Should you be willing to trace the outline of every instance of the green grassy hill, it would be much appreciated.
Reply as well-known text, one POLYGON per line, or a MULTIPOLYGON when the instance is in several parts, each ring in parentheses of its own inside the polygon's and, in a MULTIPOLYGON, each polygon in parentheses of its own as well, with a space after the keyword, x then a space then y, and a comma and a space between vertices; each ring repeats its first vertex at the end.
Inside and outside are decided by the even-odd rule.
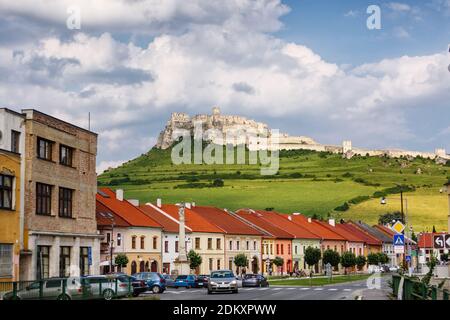
POLYGON ((399 184, 407 186, 410 191, 405 195, 410 199, 408 205, 410 222, 416 231, 431 229, 434 224, 437 229, 445 229, 448 206, 446 197, 438 191, 448 179, 450 167, 435 164, 432 160, 418 158, 412 161, 404 159, 391 159, 379 157, 355 157, 349 160, 342 159, 341 155, 301 150, 280 152, 280 170, 276 176, 260 176, 261 165, 208 165, 204 164, 174 165, 171 161, 171 149, 161 150, 154 148, 147 153, 116 168, 105 172, 98 177, 99 186, 109 186, 113 188, 124 188, 126 198, 138 199, 142 202, 152 202, 161 197, 163 202, 174 203, 183 201, 232 209, 247 207, 258 209, 272 208, 281 212, 300 212, 305 214, 325 217, 332 216, 347 219, 359 219, 374 223, 383 212, 400 210, 400 202, 395 199, 399 184), (384 206, 378 203, 381 195, 388 195, 388 205, 384 206), (221 187, 213 186, 213 180, 221 179, 225 184, 221 187), (421 174, 416 174, 420 167, 421 174))

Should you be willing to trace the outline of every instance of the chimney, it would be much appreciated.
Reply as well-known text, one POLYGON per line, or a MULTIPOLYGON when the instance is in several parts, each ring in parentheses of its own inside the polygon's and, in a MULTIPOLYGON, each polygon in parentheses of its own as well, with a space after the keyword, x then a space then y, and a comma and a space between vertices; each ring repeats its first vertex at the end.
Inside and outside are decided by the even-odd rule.
MULTIPOLYGON (((195 207, 196 203, 195 205, 195 202, 192 202, 191 206, 192 204, 192 207, 195 207)), ((226 210, 226 209, 225 208, 225 210, 226 210)))
POLYGON ((128 199, 127 201, 133 205, 134 206, 138 207, 139 205, 139 200, 137 199, 128 199))
POLYGON ((161 198, 157 198, 156 202, 156 206, 160 208, 161 208, 162 204, 162 202, 161 198))
POLYGON ((329 219, 329 224, 334 227, 335 227, 335 219, 329 219))
POLYGON ((187 209, 191 209, 191 203, 187 202, 186 204, 185 202, 185 206, 187 209))
POLYGON ((288 220, 292 221, 292 216, 290 214, 288 217, 288 220))
POLYGON ((308 222, 311 223, 312 221, 312 220, 309 216, 308 218, 308 222))
POLYGON ((124 193, 123 189, 117 189, 116 192, 116 199, 120 201, 123 201, 124 197, 124 193))

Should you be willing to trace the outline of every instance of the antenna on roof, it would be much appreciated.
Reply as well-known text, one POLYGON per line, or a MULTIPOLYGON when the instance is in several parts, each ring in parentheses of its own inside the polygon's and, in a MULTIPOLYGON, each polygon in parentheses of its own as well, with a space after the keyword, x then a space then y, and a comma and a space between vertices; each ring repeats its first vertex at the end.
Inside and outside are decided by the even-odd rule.
POLYGON ((88 129, 90 132, 90 112, 88 112, 88 129))

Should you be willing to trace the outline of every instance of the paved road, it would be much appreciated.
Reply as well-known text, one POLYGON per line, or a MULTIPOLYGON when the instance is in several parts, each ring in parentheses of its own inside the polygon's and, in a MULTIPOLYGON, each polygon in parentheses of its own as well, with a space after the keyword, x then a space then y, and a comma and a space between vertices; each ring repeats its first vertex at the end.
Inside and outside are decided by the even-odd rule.
MULTIPOLYGON (((359 297, 363 299, 371 300, 388 299, 387 294, 390 290, 386 282, 389 277, 382 277, 378 288, 369 289, 366 280, 352 282, 332 285, 311 287, 303 286, 277 286, 273 284, 268 288, 240 288, 238 294, 224 293, 208 295, 206 289, 176 289, 170 288, 160 295, 160 300, 349 300, 353 300, 359 297)), ((147 293, 143 295, 151 295, 151 293, 147 293)))

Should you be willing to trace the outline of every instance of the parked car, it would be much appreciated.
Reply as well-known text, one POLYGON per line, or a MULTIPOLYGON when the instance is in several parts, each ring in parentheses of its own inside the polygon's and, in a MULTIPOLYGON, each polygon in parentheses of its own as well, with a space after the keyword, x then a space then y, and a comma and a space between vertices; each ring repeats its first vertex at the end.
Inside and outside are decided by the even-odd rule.
POLYGON ((381 266, 375 265, 369 265, 368 268, 368 273, 381 273, 382 271, 380 267, 381 266))
POLYGON ((243 278, 242 283, 242 287, 268 287, 269 285, 269 283, 265 277, 259 274, 246 274, 243 278))
POLYGON ((197 278, 195 275, 180 275, 175 279, 174 284, 174 286, 176 289, 180 287, 193 288, 200 286, 197 278))
POLYGON ((88 298, 92 296, 91 290, 91 286, 79 277, 71 277, 69 278, 53 278, 43 279, 39 281, 35 281, 23 288, 19 288, 16 293, 16 298, 12 291, 4 294, 3 299, 6 300, 11 300, 15 299, 20 300, 35 300, 39 299, 50 300, 76 300, 88 298), (63 291, 63 281, 66 281, 66 285, 65 294, 63 291), (41 287, 42 285, 42 296, 40 293, 41 287))
POLYGON ((168 274, 163 274, 163 278, 165 279, 165 283, 166 287, 174 287, 174 280, 172 276, 168 274))
POLYGON ((137 280, 144 280, 147 284, 148 288, 155 294, 162 293, 166 290, 166 280, 160 273, 154 272, 141 272, 133 275, 137 280))
POLYGON ((390 266, 389 269, 390 272, 398 272, 400 268, 397 266, 390 266))
POLYGON ((209 287, 208 286, 209 280, 209 275, 199 275, 198 278, 198 282, 203 284, 202 286, 205 288, 209 287))
POLYGON ((92 294, 94 298, 102 298, 106 300, 110 300, 116 297, 122 297, 130 295, 134 297, 138 296, 142 293, 148 291, 147 283, 143 280, 139 280, 131 276, 123 274, 111 274, 109 275, 89 276, 85 277, 91 286, 92 294), (116 280, 117 282, 117 288, 116 285, 116 280))
POLYGON ((230 291, 233 293, 238 293, 238 284, 235 276, 231 270, 219 270, 217 271, 213 271, 211 274, 208 285, 208 294, 215 292, 223 292, 230 291))

